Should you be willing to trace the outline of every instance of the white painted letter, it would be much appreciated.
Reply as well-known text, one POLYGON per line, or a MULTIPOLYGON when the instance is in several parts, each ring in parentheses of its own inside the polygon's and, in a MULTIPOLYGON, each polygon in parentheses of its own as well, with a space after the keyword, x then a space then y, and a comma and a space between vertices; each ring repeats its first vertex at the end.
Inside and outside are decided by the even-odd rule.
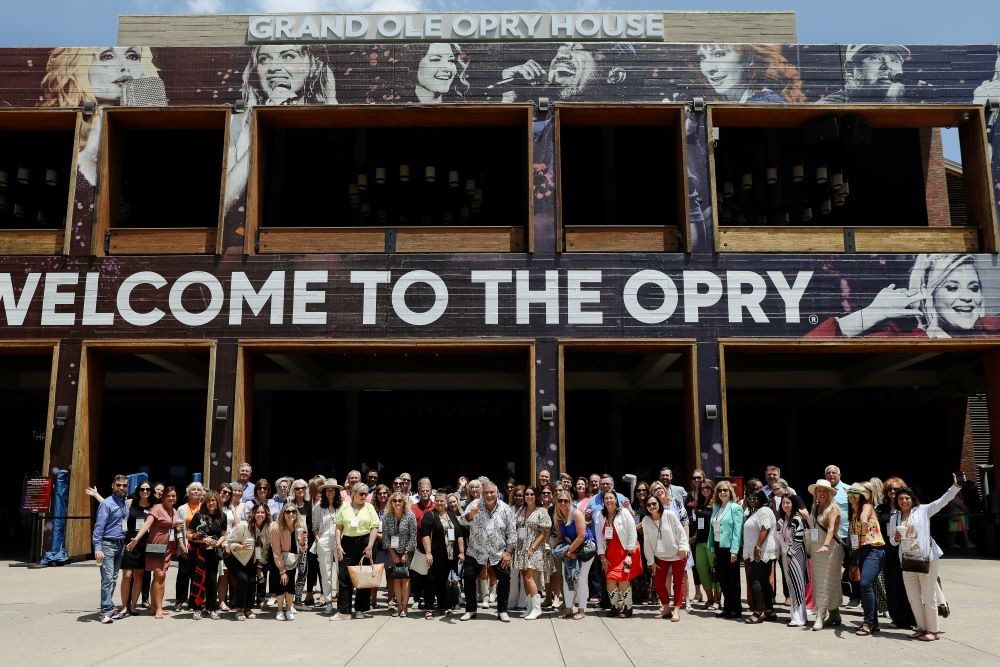
POLYGON ((56 313, 56 307, 60 305, 72 305, 75 301, 75 293, 60 293, 58 288, 62 285, 76 285, 78 281, 78 273, 46 273, 41 316, 41 326, 72 326, 75 322, 75 313, 70 312, 56 313))
POLYGON ((800 319, 800 301, 813 275, 813 271, 801 271, 797 273, 794 284, 790 288, 782 273, 778 271, 767 271, 768 275, 778 291, 785 304, 785 318, 787 323, 798 323, 800 319))
POLYGON ((363 285, 363 310, 362 323, 368 325, 374 325, 376 322, 376 307, 377 285, 390 282, 390 271, 352 271, 350 281, 353 285, 359 283, 363 285))
POLYGON ((499 283, 508 283, 512 281, 512 272, 500 270, 473 270, 470 279, 472 283, 483 283, 485 295, 484 300, 485 324, 498 325, 499 299, 499 283))
POLYGON ((699 308, 712 306, 719 302, 723 294, 723 286, 720 278, 713 273, 706 271, 683 271, 683 287, 685 322, 699 322, 699 308), (707 291, 703 293, 698 290, 698 285, 704 285, 708 287, 707 291))
POLYGON ((441 278, 432 272, 421 270, 414 270, 403 275, 395 284, 392 291, 392 303, 394 311, 405 322, 412 325, 421 326, 433 323, 445 312, 448 302, 448 292, 445 284, 441 278), (435 297, 433 305, 426 311, 421 313, 414 311, 408 307, 405 301, 406 290, 415 283, 425 283, 433 289, 435 297))
POLYGON ((588 303, 600 303, 601 294, 600 290, 583 290, 582 283, 602 283, 602 274, 600 270, 570 270, 567 274, 567 324, 603 324, 603 314, 600 310, 592 311, 582 311, 582 305, 588 303))
POLYGON ((753 271, 727 271, 727 301, 729 323, 743 323, 742 309, 746 308, 755 323, 768 323, 769 321, 760 305, 766 295, 767 288, 763 277, 753 271), (746 284, 751 286, 751 292, 743 293, 742 287, 746 284))
POLYGON ((545 303, 546 324, 559 324, 559 295, 558 291, 559 283, 557 270, 546 270, 545 275, 545 289, 538 291, 531 291, 529 287, 529 270, 518 270, 516 274, 516 323, 521 324, 528 324, 530 320, 530 303, 545 303))
POLYGON ((568 15, 552 14, 550 21, 550 37, 557 37, 561 36, 565 37, 572 37, 572 31, 571 20, 568 15))
POLYGON ((84 298, 84 304, 82 320, 82 324, 86 326, 96 326, 109 325, 113 324, 114 318, 114 314, 110 312, 106 313, 101 313, 97 312, 99 292, 100 273, 87 273, 86 278, 84 298))
POLYGON ((326 291, 309 290, 309 284, 328 282, 328 271, 296 271, 294 274, 292 324, 324 325, 327 321, 327 315, 326 311, 318 312, 308 310, 308 304, 325 303, 326 291))
POLYGON ((178 278, 171 288, 169 295, 168 302, 171 313, 178 322, 187 326, 200 326, 211 322, 220 312, 225 300, 224 290, 220 282, 212 274, 201 271, 195 271, 184 274, 178 278), (208 306, 203 311, 194 313, 186 309, 183 303, 183 295, 186 289, 194 285, 203 285, 208 289, 211 296, 208 306))
POLYGON ((265 16, 253 17, 250 23, 249 30, 250 36, 255 39, 269 39, 273 37, 273 28, 271 24, 271 17, 265 16))
POLYGON ((233 272, 231 280, 229 325, 242 325, 243 305, 244 299, 254 316, 259 316, 268 301, 271 300, 270 325, 279 325, 283 323, 284 287, 285 271, 273 271, 267 278, 259 291, 256 291, 244 272, 233 272))
POLYGON ((667 320, 674 312, 678 303, 678 294, 675 283, 665 274, 656 270, 642 270, 631 276, 624 286, 623 298, 626 309, 633 318, 645 324, 658 324, 667 320), (647 284, 655 284, 663 291, 663 302, 656 308, 651 310, 644 307, 639 303, 638 296, 640 289, 647 284))
POLYGON ((10 273, 0 274, 0 302, 4 307, 6 321, 9 326, 21 326, 28 311, 32 298, 42 276, 42 273, 29 273, 26 277, 20 300, 16 299, 10 273))
POLYGON ((163 288, 167 281, 157 273, 147 271, 133 274, 125 278, 120 285, 117 295, 117 310, 127 323, 137 326, 149 326, 159 321, 165 315, 161 309, 155 308, 146 313, 139 313, 132 308, 130 302, 131 293, 138 286, 142 284, 152 285, 155 289, 163 288))

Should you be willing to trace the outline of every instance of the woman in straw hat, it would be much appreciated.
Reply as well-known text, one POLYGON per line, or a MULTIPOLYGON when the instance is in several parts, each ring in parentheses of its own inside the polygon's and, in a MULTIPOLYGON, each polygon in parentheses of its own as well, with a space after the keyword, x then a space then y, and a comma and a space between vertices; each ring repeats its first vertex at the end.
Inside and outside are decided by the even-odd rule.
POLYGON ((884 563, 885 553, 885 542, 882 535, 877 515, 872 504, 873 492, 869 482, 856 482, 848 489, 850 532, 850 537, 854 560, 860 571, 861 600, 864 613, 864 623, 855 633, 860 636, 867 636, 879 631, 877 601, 875 591, 875 583, 884 563))
POLYGON ((325 605, 325 613, 333 614, 333 600, 337 597, 339 585, 338 574, 339 566, 337 561, 334 518, 341 505, 341 492, 343 488, 334 477, 325 481, 320 488, 321 496, 319 503, 313 506, 312 528, 314 533, 322 594, 316 605, 325 605))
POLYGON ((814 499, 810 521, 810 527, 808 543, 813 565, 814 589, 814 598, 816 606, 816 619, 813 626, 814 631, 820 630, 828 619, 831 625, 838 626, 842 624, 839 609, 842 599, 841 577, 843 561, 843 549, 836 538, 841 518, 839 508, 833 500, 835 491, 830 482, 822 478, 807 488, 814 499))

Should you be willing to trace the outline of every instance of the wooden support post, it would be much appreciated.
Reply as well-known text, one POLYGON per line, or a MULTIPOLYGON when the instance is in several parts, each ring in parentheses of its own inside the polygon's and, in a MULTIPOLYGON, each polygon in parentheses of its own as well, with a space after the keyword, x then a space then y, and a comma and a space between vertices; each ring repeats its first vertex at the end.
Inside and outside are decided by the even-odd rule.
POLYGON ((238 345, 233 339, 217 342, 213 354, 207 405, 208 413, 206 420, 206 460, 204 478, 211 488, 215 488, 221 483, 235 479, 239 461, 234 460, 234 438, 235 406, 237 394, 237 369, 238 345), (224 418, 216 414, 220 407, 227 408, 224 418))
MULTIPOLYGON (((69 516, 94 516, 95 510, 92 499, 83 492, 87 487, 96 484, 103 496, 109 494, 111 480, 96 480, 97 458, 101 422, 104 375, 103 361, 98 352, 83 347, 79 355, 78 374, 73 373, 73 368, 68 368, 68 374, 60 377, 60 383, 68 381, 76 387, 72 426, 72 455, 68 510, 69 516)), ((67 522, 67 549, 71 558, 88 556, 91 551, 92 520, 74 519, 67 522)), ((71 343, 66 357, 73 356, 73 350, 80 349, 80 343, 71 343)), ((62 359, 61 354, 60 364, 73 362, 62 359)), ((69 420, 64 430, 69 431, 69 420)))
POLYGON ((702 469, 712 478, 729 473, 729 445, 726 426, 725 370, 723 349, 716 341, 699 341, 697 347, 697 409, 700 426, 700 461, 702 469), (716 406, 717 415, 715 419, 707 419, 706 407, 710 405, 716 406))
POLYGON ((532 354, 529 355, 532 426, 529 436, 531 454, 530 461, 531 469, 528 479, 535 480, 537 476, 537 471, 543 468, 548 469, 555 480, 565 468, 565 450, 560 425, 562 418, 562 376, 561 351, 557 340, 553 338, 540 338, 535 341, 532 354))
MULTIPOLYGON (((990 429, 991 451, 991 460, 995 462, 1000 461, 1000 350, 991 349, 983 352, 983 366, 986 389, 988 418, 990 429)), ((991 500, 995 506, 996 495, 1000 487, 1000 467, 995 467, 992 471, 992 477, 990 487, 991 500)))

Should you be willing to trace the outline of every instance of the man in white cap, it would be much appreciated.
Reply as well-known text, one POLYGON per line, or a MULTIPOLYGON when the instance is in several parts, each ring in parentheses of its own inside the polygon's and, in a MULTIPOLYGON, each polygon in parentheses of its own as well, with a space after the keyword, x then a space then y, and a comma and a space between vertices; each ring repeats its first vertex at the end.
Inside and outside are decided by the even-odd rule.
POLYGON ((851 44, 847 46, 844 64, 844 88, 819 100, 818 103, 829 104, 841 104, 860 101, 869 101, 873 102, 892 101, 902 96, 905 87, 902 81, 904 61, 910 57, 910 51, 906 46, 897 45, 851 44))

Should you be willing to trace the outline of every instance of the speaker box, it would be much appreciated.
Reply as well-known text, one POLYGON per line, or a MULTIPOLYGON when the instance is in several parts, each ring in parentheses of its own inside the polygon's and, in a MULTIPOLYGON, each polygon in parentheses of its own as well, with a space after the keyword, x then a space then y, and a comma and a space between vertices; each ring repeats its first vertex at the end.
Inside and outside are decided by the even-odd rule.
POLYGON ((835 138, 839 135, 839 124, 836 116, 830 116, 811 121, 803 126, 803 139, 806 144, 815 144, 835 138))

